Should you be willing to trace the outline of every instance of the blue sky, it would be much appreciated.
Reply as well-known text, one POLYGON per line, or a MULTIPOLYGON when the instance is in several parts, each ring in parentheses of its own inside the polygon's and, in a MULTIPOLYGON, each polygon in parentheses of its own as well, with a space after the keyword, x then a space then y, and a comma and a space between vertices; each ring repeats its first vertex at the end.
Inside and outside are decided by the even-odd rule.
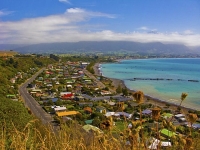
POLYGON ((9 43, 16 44, 29 44, 55 42, 66 42, 89 41, 102 41, 106 40, 117 41, 156 42, 171 43, 180 43, 189 46, 200 46, 200 0, 17 0, 19 1, 11 0, 0 0, 0 44, 5 44, 9 43))

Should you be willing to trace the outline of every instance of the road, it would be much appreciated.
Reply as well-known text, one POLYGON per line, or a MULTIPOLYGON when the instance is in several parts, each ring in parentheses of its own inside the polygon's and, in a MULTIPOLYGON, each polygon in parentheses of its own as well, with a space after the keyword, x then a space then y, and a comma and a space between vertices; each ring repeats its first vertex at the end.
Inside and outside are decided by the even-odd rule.
MULTIPOLYGON (((85 69, 83 70, 84 74, 85 74, 95 82, 96 82, 99 88, 102 89, 106 87, 102 82, 97 79, 94 75, 85 69)), ((111 89, 108 90, 111 91, 113 93, 115 93, 115 91, 111 89)))
POLYGON ((85 69, 83 70, 84 74, 85 74, 95 82, 96 82, 99 88, 102 88, 100 89, 107 87, 95 77, 94 76, 94 75, 90 73, 90 72, 85 69))
POLYGON ((31 111, 37 118, 41 119, 41 120, 43 124, 47 124, 51 123, 52 119, 51 115, 45 112, 43 109, 35 100, 28 92, 26 88, 28 84, 32 82, 44 69, 45 68, 43 68, 34 75, 23 84, 20 86, 19 91, 19 92, 22 97, 24 101, 26 107, 27 105, 28 109, 29 107, 31 111))

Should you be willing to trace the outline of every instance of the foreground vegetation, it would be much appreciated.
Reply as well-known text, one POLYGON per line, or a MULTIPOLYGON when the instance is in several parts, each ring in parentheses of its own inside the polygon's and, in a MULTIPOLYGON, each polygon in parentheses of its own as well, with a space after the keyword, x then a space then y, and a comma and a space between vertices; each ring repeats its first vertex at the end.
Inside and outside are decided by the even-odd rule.
MULTIPOLYGON (((180 104, 175 111, 185 114, 186 118, 188 122, 188 126, 175 126, 173 120, 175 116, 174 114, 169 118, 165 119, 162 115, 170 110, 162 110, 162 108, 151 105, 144 104, 144 95, 142 91, 139 91, 131 93, 124 91, 119 87, 115 90, 126 96, 131 96, 134 98, 128 102, 116 102, 116 105, 112 107, 110 105, 110 110, 117 112, 135 111, 133 118, 128 119, 124 116, 119 117, 105 117, 106 112, 98 113, 95 112, 90 114, 81 113, 73 116, 71 120, 63 120, 63 118, 55 117, 56 124, 43 125, 39 120, 32 116, 30 111, 25 107, 18 93, 18 86, 31 76, 41 68, 47 66, 47 64, 58 63, 59 59, 54 55, 50 58, 35 55, 33 56, 3 57, 0 61, 1 77, 0 79, 2 84, 0 88, 0 104, 1 108, 0 113, 0 124, 1 128, 0 133, 0 149, 15 149, 19 150, 30 149, 42 149, 62 150, 66 149, 95 150, 103 149, 112 150, 124 149, 131 150, 153 149, 155 147, 151 144, 155 143, 156 149, 189 150, 191 149, 196 150, 200 149, 200 134, 198 129, 194 129, 192 126, 198 119, 197 112, 191 111, 187 112, 182 110, 181 106, 187 96, 187 93, 182 93, 180 100, 180 104), (85 119, 90 119, 94 119, 91 124, 99 128, 93 128, 86 130, 83 125, 85 119), (142 111, 149 107, 152 111, 152 116, 146 116, 142 115, 142 111), (171 146, 163 147, 160 141, 156 143, 156 139, 172 143, 171 146), (17 101, 10 100, 9 96, 13 95, 16 97, 17 101), (133 101, 137 104, 134 108, 129 105, 133 101), (16 79, 15 83, 9 82, 13 77, 16 79), (160 132, 163 131, 164 135, 160 132)), ((94 63, 103 60, 112 61, 111 59, 94 57, 89 58, 91 63, 87 66, 87 70, 93 73, 93 67, 94 63)), ((75 61, 80 59, 85 62, 87 57, 63 57, 64 62, 68 60, 75 61)), ((108 107, 106 103, 100 102, 94 102, 95 106, 98 105, 108 107)), ((50 105, 58 104, 63 105, 64 103, 60 101, 53 103, 52 101, 50 105)), ((73 105, 74 103, 70 101, 66 102, 67 106, 73 105)), ((77 107, 77 111, 81 108, 77 107)), ((56 89, 53 90, 55 93, 56 89)))
POLYGON ((0 60, 0 71, 1 69, 0 78, 0 104, 1 108, 0 113, 0 127, 5 128, 8 133, 14 129, 18 131, 22 131, 29 121, 30 121, 35 118, 31 115, 30 115, 27 108, 25 108, 24 104, 18 92, 18 88, 23 82, 34 74, 38 71, 38 69, 42 67, 47 65, 47 64, 55 62, 54 60, 49 58, 37 56, 36 55, 32 56, 30 56, 24 55, 26 56, 8 57, 1 57, 0 60), (13 78, 14 82, 10 82, 13 78), (11 100, 11 96, 13 100, 15 101, 11 100))

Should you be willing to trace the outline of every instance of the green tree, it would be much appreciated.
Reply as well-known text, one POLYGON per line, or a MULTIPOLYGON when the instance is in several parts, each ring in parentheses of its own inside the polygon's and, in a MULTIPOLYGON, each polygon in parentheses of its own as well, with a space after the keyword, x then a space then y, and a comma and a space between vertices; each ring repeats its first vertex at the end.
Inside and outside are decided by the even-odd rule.
POLYGON ((128 92, 127 88, 123 88, 122 91, 122 92, 124 96, 128 96, 128 92))
POLYGON ((116 93, 122 93, 122 89, 120 85, 119 84, 116 90, 116 93))
POLYGON ((53 101, 51 99, 46 103, 49 105, 54 105, 53 101))
POLYGON ((99 127, 99 125, 101 122, 102 121, 98 118, 96 118, 92 121, 92 125, 99 127))
POLYGON ((63 105, 63 103, 59 98, 55 103, 55 105, 59 106, 63 105))

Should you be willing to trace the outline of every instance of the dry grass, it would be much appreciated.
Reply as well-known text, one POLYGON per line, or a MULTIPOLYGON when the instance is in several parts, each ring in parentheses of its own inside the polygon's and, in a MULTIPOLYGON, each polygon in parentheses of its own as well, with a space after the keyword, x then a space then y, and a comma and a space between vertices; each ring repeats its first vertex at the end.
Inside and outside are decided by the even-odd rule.
MULTIPOLYGON (((136 150, 138 149, 143 150, 147 149, 144 145, 150 136, 144 135, 144 142, 139 143, 136 139, 139 137, 139 122, 133 122, 133 128, 129 129, 125 128, 123 131, 119 131, 118 129, 114 127, 110 130, 104 130, 104 135, 97 132, 91 132, 89 133, 84 131, 80 125, 75 122, 70 124, 64 124, 60 126, 60 129, 54 132, 51 126, 42 126, 38 120, 33 120, 27 124, 23 131, 19 131, 15 129, 12 132, 6 133, 6 129, 3 129, 0 136, 0 150, 23 150, 27 149, 32 150, 101 150, 136 150), (125 144, 128 139, 130 141, 130 145, 125 144)), ((199 146, 199 134, 195 138, 185 137, 181 137, 173 138, 173 147, 169 148, 169 150, 178 149, 187 150, 191 149, 196 150, 200 149, 199 146), (190 148, 186 147, 189 146, 190 148)), ((125 125, 127 128, 127 124, 125 121, 125 125)))
POLYGON ((0 57, 9 57, 13 56, 17 54, 17 52, 13 51, 0 51, 0 57))

